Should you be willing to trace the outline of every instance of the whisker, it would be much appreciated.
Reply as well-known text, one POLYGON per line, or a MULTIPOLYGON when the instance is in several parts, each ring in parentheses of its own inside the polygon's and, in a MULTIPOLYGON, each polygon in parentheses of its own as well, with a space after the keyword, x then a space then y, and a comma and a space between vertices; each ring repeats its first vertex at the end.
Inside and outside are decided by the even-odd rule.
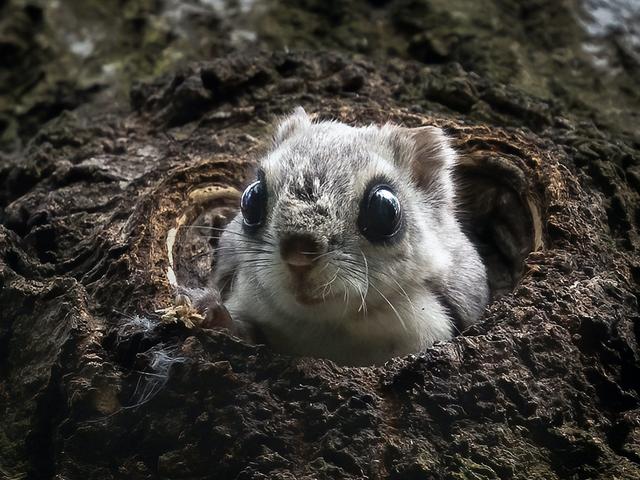
POLYGON ((338 268, 335 273, 333 277, 329 281, 322 285, 321 285, 315 289, 314 288, 314 292, 319 290, 323 288, 322 296, 324 301, 325 297, 325 293, 327 288, 328 287, 335 281, 338 276, 340 269, 341 268, 338 268))
MULTIPOLYGON (((405 323, 398 311, 388 298, 384 295, 380 289, 376 287, 372 281, 369 281, 369 285, 380 295, 391 308, 398 319, 403 329, 407 332, 407 328, 405 323)), ((361 275, 366 272, 350 267, 345 269, 345 271, 349 272, 356 275, 361 275)), ((354 265, 360 266, 355 262, 345 262, 350 264, 356 266, 354 265)))
POLYGON ((366 317, 367 313, 366 301, 361 288, 350 279, 346 279, 352 286, 360 295, 361 299, 361 304, 359 308, 358 307, 358 312, 363 311, 364 316, 366 317))
POLYGON ((314 262, 322 258, 335 253, 334 251, 330 251, 320 254, 317 253, 319 252, 299 252, 305 255, 316 255, 312 258, 312 262, 314 262))
MULTIPOLYGON (((345 279, 341 277, 340 279, 342 282, 344 287, 343 294, 343 300, 345 303, 346 304, 347 302, 347 293, 348 287, 347 287, 345 279)), ((346 311, 346 305, 345 306, 345 313, 346 311)))
POLYGON ((225 247, 219 247, 192 255, 190 258, 192 260, 196 260, 203 257, 210 255, 215 256, 217 252, 230 252, 235 253, 239 255, 254 254, 262 254, 269 255, 273 252, 265 249, 253 248, 240 248, 236 246, 227 246, 225 247))
MULTIPOLYGON (((263 246, 273 248, 275 246, 268 242, 257 240, 252 240, 247 238, 239 237, 234 237, 232 241, 247 245, 263 246)), ((222 237, 216 236, 203 235, 202 238, 209 240, 215 240, 219 244, 222 237)), ((229 232, 232 234, 234 232, 229 232)))
POLYGON ((344 289, 345 293, 345 307, 343 311, 343 316, 345 315, 348 309, 349 305, 349 289, 346 285, 346 284, 343 279, 343 283, 345 287, 344 289))
POLYGON ((230 246, 217 247, 212 249, 213 252, 224 251, 231 251, 239 253, 239 254, 244 253, 259 253, 270 254, 274 252, 263 248, 256 248, 247 246, 243 247, 234 246, 230 245, 230 246))
POLYGON ((394 312, 405 332, 407 331, 407 329, 405 324, 402 318, 395 307, 382 292, 372 283, 371 282, 371 287, 375 289, 381 296, 389 305, 394 312))
POLYGON ((383 275, 390 279, 397 285, 398 289, 395 289, 395 287, 391 286, 396 292, 400 293, 406 298, 412 309, 416 316, 417 312, 413 303, 410 297, 406 291, 402 286, 394 277, 390 275, 385 272, 378 272, 383 275))
MULTIPOLYGON (((230 290, 233 290, 234 288, 235 283, 237 279, 238 273, 239 275, 240 269, 238 268, 236 268, 230 280, 230 286, 229 285, 230 290)), ((229 282, 229 281, 227 281, 227 285, 229 282)), ((225 286, 226 288, 226 283, 225 286)))
MULTIPOLYGON (((234 231, 227 228, 214 227, 210 226, 198 225, 183 225, 179 227, 182 229, 196 229, 209 230, 222 233, 226 232, 243 238, 247 241, 251 241, 261 243, 267 243, 273 245, 275 244, 267 239, 274 240, 270 233, 264 232, 263 235, 266 239, 261 239, 254 237, 250 236, 246 233, 234 231)), ((209 236, 209 238, 220 238, 220 236, 217 237, 213 236, 209 236)))
MULTIPOLYGON (((366 258, 366 256, 362 250, 361 248, 360 250, 364 261, 365 269, 365 270, 366 292, 368 293, 369 283, 369 267, 368 262, 366 258)), ((366 297, 366 293, 365 292, 365 294, 366 297)))
POLYGON ((318 272, 318 274, 320 274, 325 271, 327 267, 328 268, 329 265, 333 265, 332 264, 331 262, 327 262, 318 272))
MULTIPOLYGON (((367 309, 365 295, 360 286, 353 282, 351 278, 346 278, 342 280, 345 287, 346 292, 349 290, 346 285, 345 280, 352 286, 355 291, 357 291, 361 299, 361 303, 358 309, 358 312, 363 311, 365 316, 367 315, 367 309)), ((361 277, 362 272, 357 269, 350 267, 346 267, 342 266, 346 272, 351 274, 355 277, 361 277)))
MULTIPOLYGON (((399 293, 402 293, 410 302, 410 297, 401 285, 393 276, 386 272, 376 269, 372 267, 366 263, 364 267, 367 269, 363 272, 356 270, 357 273, 363 273, 366 275, 368 270, 376 274, 382 275, 387 278, 391 280, 398 286, 399 290, 395 290, 399 293)), ((353 266, 360 267, 360 263, 355 261, 351 259, 341 259, 342 262, 347 263, 353 266)), ((366 262, 366 256, 365 259, 366 262)))
POLYGON ((249 261, 239 262, 239 265, 242 265, 256 267, 274 267, 278 264, 267 260, 251 260, 249 261))

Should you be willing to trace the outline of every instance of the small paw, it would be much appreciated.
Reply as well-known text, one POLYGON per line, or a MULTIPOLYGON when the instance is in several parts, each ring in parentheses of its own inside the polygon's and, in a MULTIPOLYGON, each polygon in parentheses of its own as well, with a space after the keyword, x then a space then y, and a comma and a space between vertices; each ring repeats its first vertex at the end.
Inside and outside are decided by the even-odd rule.
POLYGON ((210 288, 190 288, 180 287, 175 299, 175 303, 186 307, 198 313, 200 320, 196 323, 199 327, 208 329, 221 328, 225 328, 234 331, 234 326, 232 318, 223 303, 220 294, 216 289, 210 288))

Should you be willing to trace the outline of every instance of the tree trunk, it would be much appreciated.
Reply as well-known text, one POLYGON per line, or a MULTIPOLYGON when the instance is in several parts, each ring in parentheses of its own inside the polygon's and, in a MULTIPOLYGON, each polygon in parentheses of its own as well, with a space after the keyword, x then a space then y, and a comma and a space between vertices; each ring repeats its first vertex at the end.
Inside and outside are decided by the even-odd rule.
POLYGON ((278 53, 223 57, 132 88, 130 112, 95 102, 48 123, 19 155, 0 157, 0 477, 80 479, 214 478, 247 479, 339 478, 404 479, 441 478, 640 478, 640 384, 638 290, 640 271, 638 247, 640 156, 634 139, 570 119, 562 109, 464 71, 397 60, 378 65, 347 54, 278 53), (323 360, 280 356, 261 345, 250 345, 222 331, 201 328, 197 317, 174 303, 174 285, 203 286, 211 268, 215 241, 188 225, 220 225, 235 207, 238 189, 246 183, 275 117, 299 105, 311 113, 357 124, 397 122, 410 126, 438 124, 451 134, 464 158, 458 172, 467 187, 461 197, 466 228, 480 247, 489 267, 494 298, 481 322, 464 333, 417 356, 394 359, 382 367, 344 368, 323 360))

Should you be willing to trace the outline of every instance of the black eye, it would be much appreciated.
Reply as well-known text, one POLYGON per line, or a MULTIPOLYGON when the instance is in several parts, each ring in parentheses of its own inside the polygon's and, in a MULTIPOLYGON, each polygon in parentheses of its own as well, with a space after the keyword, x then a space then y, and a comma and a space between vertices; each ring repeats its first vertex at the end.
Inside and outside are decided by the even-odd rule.
POLYGON ((361 206, 358 223, 360 229, 363 235, 372 242, 383 242, 388 240, 399 232, 401 227, 402 215, 401 207, 398 199, 390 186, 382 184, 379 184, 368 190, 363 199, 361 206))
POLYGON ((257 227, 263 222, 265 214, 266 200, 266 189, 263 181, 259 180, 249 185, 242 194, 241 203, 241 210, 244 220, 245 225, 249 227, 257 227))

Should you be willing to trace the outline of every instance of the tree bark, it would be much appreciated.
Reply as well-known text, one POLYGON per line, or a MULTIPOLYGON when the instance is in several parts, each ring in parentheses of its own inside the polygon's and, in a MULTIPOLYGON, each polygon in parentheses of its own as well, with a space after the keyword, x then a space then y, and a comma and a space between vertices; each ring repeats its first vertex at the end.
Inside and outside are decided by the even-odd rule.
POLYGON ((393 60, 382 66, 348 54, 282 53, 223 57, 132 88, 130 110, 91 103, 46 125, 19 155, 0 157, 0 478, 221 478, 240 479, 346 478, 399 479, 446 478, 640 478, 640 386, 638 288, 640 281, 638 242, 640 163, 637 140, 573 120, 561 108, 458 69, 393 60), (299 105, 312 113, 357 124, 396 122, 411 126, 434 123, 448 130, 464 158, 458 173, 468 186, 464 193, 465 223, 489 264, 494 298, 482 321, 459 336, 415 356, 394 359, 382 367, 344 368, 323 360, 280 356, 264 345, 250 345, 224 332, 200 327, 196 317, 175 306, 173 282, 194 287, 207 281, 215 242, 188 225, 219 225, 234 209, 238 190, 246 183, 275 117, 299 105))

